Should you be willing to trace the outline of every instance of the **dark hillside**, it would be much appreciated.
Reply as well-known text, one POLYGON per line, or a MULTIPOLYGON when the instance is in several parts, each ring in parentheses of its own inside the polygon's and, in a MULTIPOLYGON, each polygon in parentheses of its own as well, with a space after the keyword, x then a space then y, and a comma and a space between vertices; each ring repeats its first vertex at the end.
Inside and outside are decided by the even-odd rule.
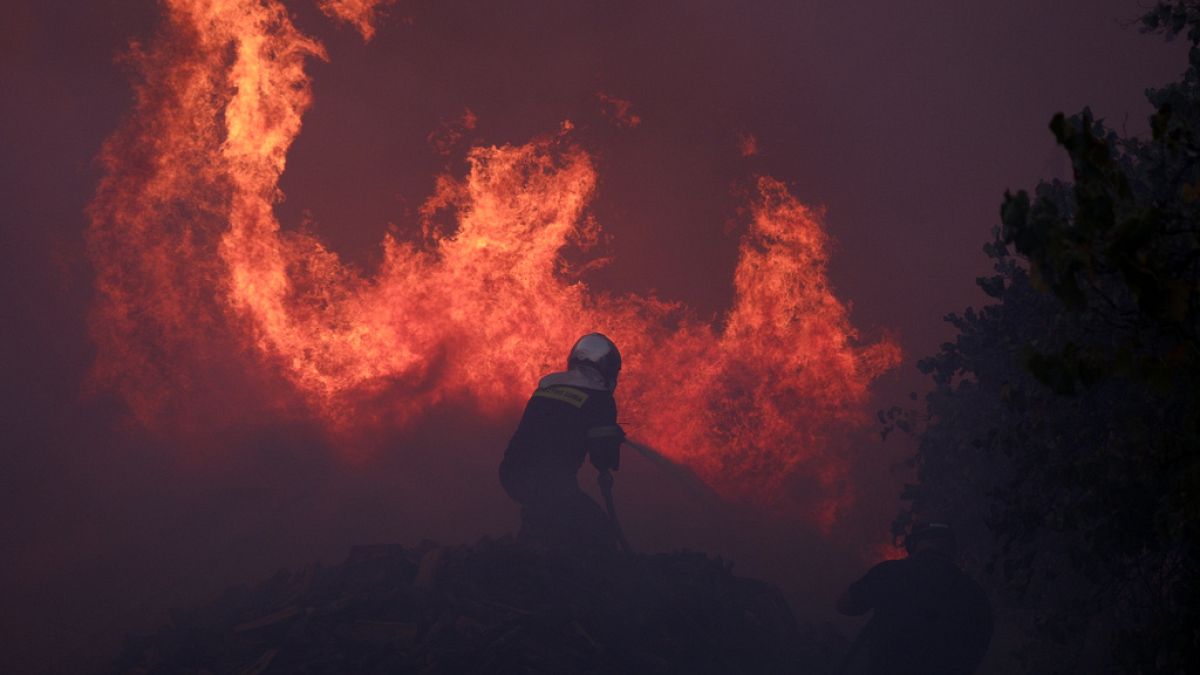
POLYGON ((692 552, 588 559, 530 549, 508 538, 461 547, 377 545, 355 547, 342 565, 280 572, 255 588, 233 588, 208 607, 173 612, 171 623, 155 635, 131 639, 111 672, 153 674, 198 673, 476 673, 772 673, 829 671, 842 645, 833 630, 801 632, 780 592, 769 584, 733 575, 731 563, 692 552))

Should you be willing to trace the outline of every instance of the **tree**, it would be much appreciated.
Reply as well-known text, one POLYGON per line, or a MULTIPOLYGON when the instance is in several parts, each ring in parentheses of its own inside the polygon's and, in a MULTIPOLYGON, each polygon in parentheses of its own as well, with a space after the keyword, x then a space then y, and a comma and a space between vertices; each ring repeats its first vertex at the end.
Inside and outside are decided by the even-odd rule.
MULTIPOLYGON (((900 534, 916 514, 933 511, 953 514, 969 540, 991 551, 986 566, 1011 602, 1032 610, 1031 635, 1022 654, 1031 672, 1183 672, 1200 658, 1200 500, 1200 48, 1200 3, 1196 0, 1161 1, 1141 19, 1142 30, 1172 37, 1185 33, 1191 44, 1188 68, 1180 81, 1147 94, 1155 109, 1150 140, 1120 136, 1086 110, 1073 116, 1056 115, 1049 126, 1073 163, 1074 182, 1041 182, 1033 193, 1005 194, 1000 220, 986 249, 996 273, 977 282, 995 303, 946 318, 957 328, 956 338, 918 365, 934 379, 918 429, 917 480, 903 495, 911 504, 895 525, 900 534)), ((885 422, 906 424, 903 412, 893 408, 885 422)))

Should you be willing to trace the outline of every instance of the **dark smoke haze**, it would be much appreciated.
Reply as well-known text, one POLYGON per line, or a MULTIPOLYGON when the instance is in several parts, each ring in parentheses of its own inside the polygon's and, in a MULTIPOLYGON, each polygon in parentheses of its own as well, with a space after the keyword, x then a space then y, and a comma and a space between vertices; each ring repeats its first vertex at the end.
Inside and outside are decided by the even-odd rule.
MULTIPOLYGON (((972 280, 987 269, 979 247, 996 223, 1000 194, 1067 171, 1046 127, 1051 114, 1088 106, 1133 134, 1147 129, 1143 88, 1167 81, 1183 68, 1181 50, 1122 26, 1140 12, 1133 0, 900 3, 875 1, 850 3, 772 2, 400 2, 368 45, 303 2, 292 3, 299 27, 325 42, 332 60, 310 66, 316 102, 290 155, 278 214, 287 227, 305 223, 344 258, 369 266, 388 222, 404 231, 446 164, 461 174, 461 151, 471 143, 523 142, 570 119, 600 163, 600 192, 593 211, 611 237, 600 252, 613 262, 588 277, 594 288, 620 293, 653 291, 716 316, 729 305, 740 190, 756 172, 783 178, 805 202, 827 206, 837 295, 854 303, 853 321, 869 337, 893 330, 908 360, 881 384, 876 407, 892 405, 923 384, 912 363, 948 335, 941 316, 981 300, 972 280), (469 110, 479 121, 447 156, 433 142, 469 110)), ((351 544, 386 541, 464 543, 513 530, 517 512, 495 482, 496 465, 513 423, 484 423, 453 409, 440 410, 403 438, 385 439, 394 452, 362 466, 347 466, 322 446, 318 431, 299 425, 198 432, 184 441, 153 437, 129 426, 116 400, 82 391, 92 354, 85 323, 93 291, 82 236, 98 172, 92 160, 131 102, 128 74, 116 57, 152 33, 159 10, 152 1, 7 2, 0 28, 0 207, 3 301, 0 555, 0 672, 72 671, 95 665, 115 651, 124 632, 155 627, 169 606, 199 601, 231 584, 255 580, 284 565, 338 561, 351 544)), ((895 509, 901 476, 892 469, 907 448, 866 430, 845 447, 870 447, 854 473, 860 505, 828 539, 783 517, 696 503, 630 452, 618 477, 618 500, 629 539, 641 550, 698 548, 738 559, 738 570, 780 583, 805 621, 832 621, 831 595, 875 554, 895 509)))

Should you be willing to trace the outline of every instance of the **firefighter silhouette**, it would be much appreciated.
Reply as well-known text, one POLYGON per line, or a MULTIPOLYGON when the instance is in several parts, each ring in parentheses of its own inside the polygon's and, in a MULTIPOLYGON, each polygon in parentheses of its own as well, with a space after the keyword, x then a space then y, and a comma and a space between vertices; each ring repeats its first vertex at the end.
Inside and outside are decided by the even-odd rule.
POLYGON ((620 468, 620 446, 626 436, 617 422, 617 410, 613 395, 621 365, 621 356, 615 344, 603 334, 591 333, 580 338, 569 352, 566 371, 549 374, 540 380, 509 443, 499 470, 501 484, 510 497, 521 505, 521 540, 544 546, 583 550, 615 550, 619 535, 607 513, 579 487, 577 475, 586 457, 611 485, 611 472, 620 468))
POLYGON ((992 633, 992 610, 983 588, 955 565, 956 540, 953 530, 946 523, 931 522, 915 527, 906 540, 908 558, 879 563, 846 590, 838 600, 837 609, 843 614, 857 616, 873 610, 872 618, 860 633, 839 671, 841 675, 891 674, 896 675, 967 675, 976 671, 986 652, 992 633))

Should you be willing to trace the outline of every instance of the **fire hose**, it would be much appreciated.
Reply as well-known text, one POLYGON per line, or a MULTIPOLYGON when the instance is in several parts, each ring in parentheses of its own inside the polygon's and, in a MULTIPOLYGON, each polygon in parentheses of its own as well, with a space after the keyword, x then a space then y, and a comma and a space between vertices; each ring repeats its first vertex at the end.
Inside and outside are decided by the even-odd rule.
MULTIPOLYGON (((688 495, 700 502, 710 504, 719 503, 722 498, 688 468, 669 459, 656 450, 644 444, 626 438, 624 442, 661 471, 686 490, 688 495)), ((598 482, 612 528, 622 550, 632 554, 632 550, 625 537, 616 512, 613 495, 614 478, 609 470, 599 472, 598 482)))
POLYGON ((638 454, 647 460, 662 473, 683 489, 689 497, 702 504, 714 504, 719 503, 723 500, 713 489, 686 466, 670 459, 657 450, 647 445, 627 438, 624 443, 635 450, 638 454))
POLYGON ((633 552, 623 533, 615 508, 613 493, 614 478, 608 469, 599 472, 598 481, 613 531, 623 552, 629 554, 633 552))

